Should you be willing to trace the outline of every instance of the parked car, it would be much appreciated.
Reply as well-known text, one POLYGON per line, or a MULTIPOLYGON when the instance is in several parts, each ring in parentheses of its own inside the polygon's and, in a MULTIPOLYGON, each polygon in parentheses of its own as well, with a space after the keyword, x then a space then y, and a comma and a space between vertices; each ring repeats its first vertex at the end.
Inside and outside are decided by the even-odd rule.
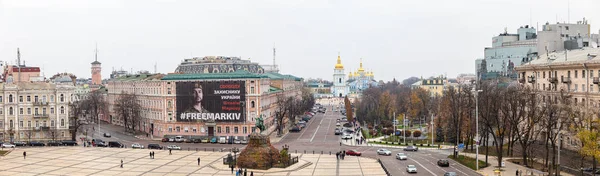
POLYGON ((111 136, 111 134, 109 133, 104 133, 104 137, 110 138, 111 136))
POLYGON ((346 153, 346 155, 353 156, 361 156, 362 155, 361 152, 359 152, 355 150, 347 150, 346 153))
POLYGON ((342 137, 342 139, 352 139, 352 135, 350 134, 344 134, 342 137))
POLYGON ((47 143, 47 146, 61 146, 64 144, 62 142, 58 141, 51 141, 47 143))
POLYGON ((12 143, 16 146, 25 146, 28 144, 26 142, 18 141, 12 143))
POLYGON ((94 143, 95 147, 106 147, 108 146, 107 143, 106 143, 100 139, 93 139, 92 142, 94 143))
POLYGON ((241 140, 241 144, 247 144, 248 142, 247 138, 242 138, 241 140))
POLYGON ((201 139, 201 143, 209 143, 209 138, 207 137, 205 137, 201 139))
POLYGON ((386 149, 378 149, 377 152, 377 154, 381 155, 385 155, 390 156, 391 155, 391 151, 390 151, 386 149))
POLYGON ((300 127, 294 126, 296 127, 292 127, 289 131, 290 132, 300 132, 300 130, 301 132, 300 127))
POLYGON ((45 144, 41 142, 33 141, 31 141, 31 143, 30 141, 28 145, 31 146, 45 146, 45 144))
POLYGON ((136 149, 144 149, 144 146, 138 143, 133 143, 135 144, 132 144, 131 148, 136 149))
POLYGON ((341 130, 337 129, 335 129, 335 133, 334 131, 335 135, 341 135, 342 134, 341 130))
POLYGON ((227 138, 225 137, 220 137, 219 139, 219 143, 222 144, 226 144, 227 142, 227 138))
POLYGON ((175 136, 174 140, 176 141, 174 142, 184 142, 185 141, 184 137, 180 136, 175 136))
POLYGON ((306 123, 300 123, 302 124, 298 124, 297 126, 302 129, 303 128, 307 127, 306 126, 306 123))
POLYGON ((455 172, 447 172, 443 175, 446 176, 457 176, 457 173, 455 172))
POLYGON ((192 143, 201 143, 201 139, 197 138, 194 139, 190 141, 194 142, 192 143))
POLYGON ((342 125, 338 122, 337 121, 336 126, 340 126, 342 125))
POLYGON ((406 155, 403 153, 397 153, 396 155, 396 159, 401 160, 407 160, 407 155, 406 155))
POLYGON ((62 144, 65 146, 74 146, 78 145, 76 141, 69 140, 66 140, 62 141, 62 144))
POLYGON ((160 150, 163 148, 158 144, 148 144, 147 148, 150 149, 156 149, 160 150))
POLYGON ((3 148, 14 148, 17 147, 13 144, 8 143, 4 143, 0 146, 3 148))
POLYGON ((237 138, 234 139, 234 144, 241 144, 241 140, 237 138))
POLYGON ((414 146, 408 146, 402 150, 406 151, 418 151, 418 147, 414 146))
POLYGON ((217 137, 213 137, 210 142, 211 143, 217 143, 217 137))
POLYGON ((187 143, 193 143, 195 139, 189 138, 188 139, 184 139, 184 142, 187 143))
POLYGON ((171 145, 167 146, 168 149, 173 150, 181 150, 181 147, 180 147, 176 145, 171 145))
POLYGON ((449 167, 450 165, 448 160, 444 159, 441 159, 437 161, 437 165, 441 167, 449 167))
POLYGON ((108 147, 115 148, 123 148, 124 146, 123 144, 117 141, 112 141, 108 142, 108 147))
POLYGON ((409 173, 417 173, 417 169, 415 165, 409 165, 406 167, 406 171, 409 173))

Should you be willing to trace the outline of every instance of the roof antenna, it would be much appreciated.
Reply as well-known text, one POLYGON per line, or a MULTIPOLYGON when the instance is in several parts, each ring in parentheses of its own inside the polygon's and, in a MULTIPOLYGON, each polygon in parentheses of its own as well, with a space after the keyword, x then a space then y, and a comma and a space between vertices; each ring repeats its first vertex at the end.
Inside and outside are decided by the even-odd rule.
POLYGON ((17 63, 19 75, 18 76, 18 82, 22 81, 21 80, 21 72, 20 55, 21 57, 20 53, 20 49, 18 47, 17 50, 17 63))
POLYGON ((157 71, 157 62, 155 62, 154 68, 154 72, 156 75, 157 71))

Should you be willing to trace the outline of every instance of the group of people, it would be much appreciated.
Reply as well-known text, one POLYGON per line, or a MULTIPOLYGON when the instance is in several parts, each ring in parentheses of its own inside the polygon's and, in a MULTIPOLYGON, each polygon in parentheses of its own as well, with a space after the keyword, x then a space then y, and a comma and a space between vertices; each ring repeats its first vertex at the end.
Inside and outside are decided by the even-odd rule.
MULTIPOLYGON (((239 168, 235 170, 235 172, 236 176, 248 176, 247 174, 247 172, 248 174, 247 169, 246 169, 239 168)), ((232 164, 231 169, 233 175, 234 172, 234 167, 232 164)), ((250 174, 250 176, 253 176, 253 171, 251 171, 250 174)))
POLYGON ((149 154, 151 159, 154 159, 155 153, 154 151, 151 151, 150 154, 149 154))
POLYGON ((346 154, 346 151, 340 151, 336 153, 336 159, 339 159, 337 160, 342 159, 343 160, 346 154))

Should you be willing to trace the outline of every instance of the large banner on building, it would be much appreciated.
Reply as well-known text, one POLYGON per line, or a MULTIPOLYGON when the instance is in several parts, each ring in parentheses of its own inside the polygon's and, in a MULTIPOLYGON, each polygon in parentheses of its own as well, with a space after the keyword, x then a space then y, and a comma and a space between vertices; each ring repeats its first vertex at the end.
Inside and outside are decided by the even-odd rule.
POLYGON ((193 81, 195 82, 177 82, 176 86, 177 102, 176 100, 177 110, 177 121, 211 121, 213 120, 217 122, 241 122, 245 121, 245 116, 244 112, 245 104, 245 81, 231 81, 209 82, 193 81))

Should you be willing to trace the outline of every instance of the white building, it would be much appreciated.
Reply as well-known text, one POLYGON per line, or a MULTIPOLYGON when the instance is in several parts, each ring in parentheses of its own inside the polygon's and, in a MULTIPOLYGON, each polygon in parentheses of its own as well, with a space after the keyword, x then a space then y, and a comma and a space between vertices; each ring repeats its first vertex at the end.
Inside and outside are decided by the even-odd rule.
POLYGON ((506 76, 510 71, 508 66, 511 64, 517 66, 529 60, 532 56, 537 55, 537 37, 535 28, 527 26, 517 28, 517 34, 510 34, 506 31, 497 36, 492 38, 492 47, 486 47, 484 50, 484 58, 476 60, 476 70, 478 77, 488 72, 496 72, 506 76), (485 64, 481 63, 485 61, 485 64))
POLYGON ((333 81, 332 92, 335 97, 344 97, 348 94, 349 90, 347 85, 346 82, 346 77, 343 64, 341 62, 341 58, 338 54, 337 64, 335 65, 333 77, 333 81))

